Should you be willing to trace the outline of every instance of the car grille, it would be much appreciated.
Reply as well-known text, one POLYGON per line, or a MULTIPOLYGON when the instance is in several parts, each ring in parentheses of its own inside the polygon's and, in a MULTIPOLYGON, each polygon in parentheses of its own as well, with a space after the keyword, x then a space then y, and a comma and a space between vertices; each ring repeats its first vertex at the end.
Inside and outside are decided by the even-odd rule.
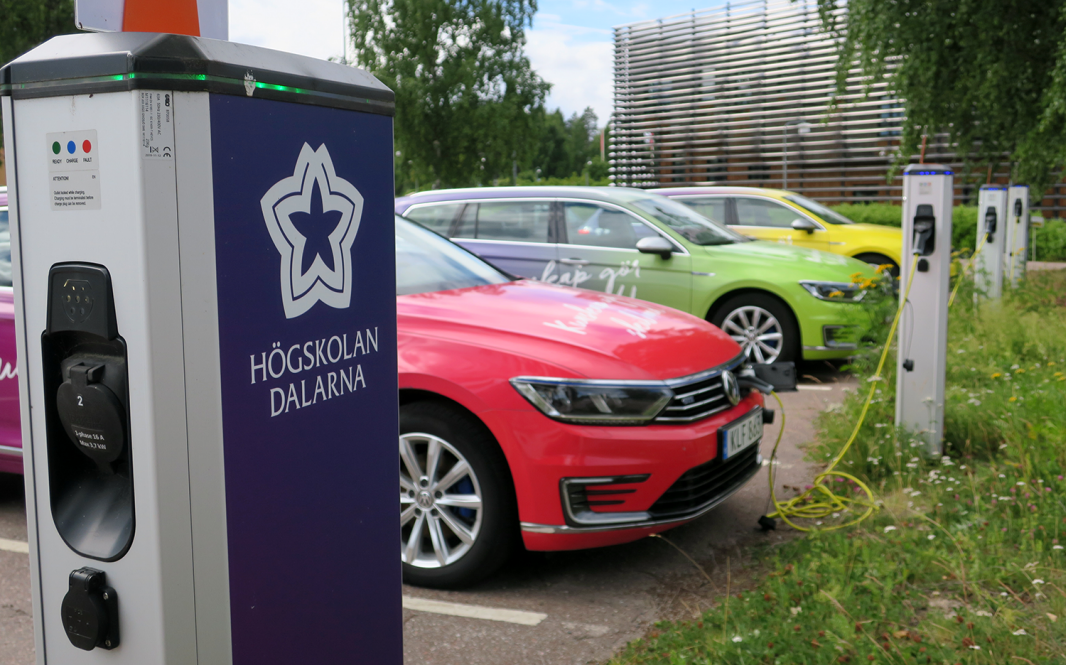
MULTIPOLYGON (((667 382, 675 395, 655 420, 659 423, 674 424, 686 424, 701 420, 732 406, 725 395, 721 368, 667 382)), ((734 371, 740 363, 740 358, 727 368, 734 371)))
POLYGON ((752 445, 728 460, 717 458, 687 471, 653 504, 649 511, 654 519, 683 518, 689 514, 696 513, 725 498, 745 482, 760 466, 759 445, 752 445))

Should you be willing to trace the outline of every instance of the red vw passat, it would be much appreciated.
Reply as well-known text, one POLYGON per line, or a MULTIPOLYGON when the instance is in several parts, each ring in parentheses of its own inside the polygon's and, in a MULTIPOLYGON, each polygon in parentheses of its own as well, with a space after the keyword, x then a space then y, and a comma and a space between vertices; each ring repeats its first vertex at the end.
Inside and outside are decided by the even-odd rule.
POLYGON ((498 569, 519 539, 530 550, 567 550, 623 543, 685 523, 709 511, 748 481, 762 464, 758 449, 764 422, 762 394, 745 388, 740 346, 707 321, 645 301, 512 278, 430 231, 397 218, 397 301, 399 334, 401 555, 406 582, 435 586, 466 585, 498 569))

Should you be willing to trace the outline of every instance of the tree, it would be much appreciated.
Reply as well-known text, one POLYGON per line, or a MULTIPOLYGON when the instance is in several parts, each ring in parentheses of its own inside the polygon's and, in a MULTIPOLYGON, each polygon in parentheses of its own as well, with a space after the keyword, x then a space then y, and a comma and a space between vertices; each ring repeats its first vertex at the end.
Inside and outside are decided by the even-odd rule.
POLYGON ((583 173, 588 161, 593 161, 595 169, 592 179, 599 179, 606 176, 606 164, 599 159, 599 130, 597 126, 598 119, 592 108, 586 108, 582 114, 573 114, 570 118, 565 120, 561 110, 537 115, 535 123, 538 128, 536 148, 532 158, 531 168, 540 168, 542 177, 563 178, 583 173))
POLYGON ((399 154, 398 189, 415 178, 445 186, 485 184, 511 173, 512 160, 527 164, 535 144, 534 118, 550 87, 533 70, 523 52, 526 28, 536 10, 536 0, 349 0, 348 8, 356 61, 396 92, 395 142, 399 154))
MULTIPOLYGON (((20 55, 55 35, 75 32, 74 0, 0 0, 0 65, 6 64, 20 55)), ((0 127, 0 146, 2 146, 2 127, 0 127)))
POLYGON ((884 80, 903 103, 906 117, 900 148, 900 163, 918 152, 921 135, 947 132, 960 155, 971 165, 994 165, 1006 157, 1014 163, 1013 179, 1029 183, 1038 193, 1053 182, 1066 157, 1066 18, 1065 0, 848 0, 846 13, 839 12, 839 0, 818 0, 824 26, 839 38, 838 82, 841 91, 849 69, 857 63, 868 84, 884 80))

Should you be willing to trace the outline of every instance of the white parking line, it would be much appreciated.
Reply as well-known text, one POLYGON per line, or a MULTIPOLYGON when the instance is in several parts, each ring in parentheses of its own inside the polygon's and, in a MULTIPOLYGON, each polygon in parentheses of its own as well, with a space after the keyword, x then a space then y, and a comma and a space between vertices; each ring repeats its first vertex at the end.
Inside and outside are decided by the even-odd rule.
POLYGON ((804 384, 799 384, 795 387, 799 390, 827 391, 831 391, 834 387, 830 386, 816 385, 804 384))
POLYGON ((546 618, 547 614, 515 610, 503 609, 418 598, 404 595, 402 599, 402 607, 416 611, 487 620, 505 622, 531 626, 536 626, 546 618))
POLYGON ((0 551, 5 551, 17 553, 28 554, 29 552, 29 546, 27 542, 6 539, 0 538, 0 551))

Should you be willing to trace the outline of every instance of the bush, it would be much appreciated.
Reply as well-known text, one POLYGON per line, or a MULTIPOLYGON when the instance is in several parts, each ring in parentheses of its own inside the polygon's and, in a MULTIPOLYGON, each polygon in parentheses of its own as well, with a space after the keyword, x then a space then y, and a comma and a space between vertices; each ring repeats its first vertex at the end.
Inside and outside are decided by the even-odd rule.
POLYGON ((1066 261, 1066 221, 1059 219, 1045 220, 1045 227, 1037 228, 1034 235, 1035 259, 1041 261, 1066 261))

